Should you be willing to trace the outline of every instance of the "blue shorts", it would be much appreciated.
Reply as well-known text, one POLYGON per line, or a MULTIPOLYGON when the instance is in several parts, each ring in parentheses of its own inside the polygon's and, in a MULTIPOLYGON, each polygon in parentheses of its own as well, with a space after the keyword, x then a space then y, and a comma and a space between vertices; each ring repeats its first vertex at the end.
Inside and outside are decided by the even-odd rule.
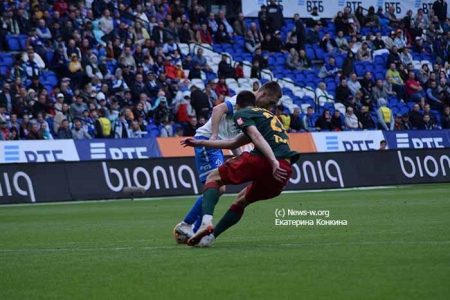
MULTIPOLYGON (((224 157, 221 149, 208 149, 204 147, 195 147, 195 158, 196 162, 197 170, 199 177, 201 183, 205 183, 207 177, 213 170, 217 168, 224 163, 224 157)), ((209 140, 209 138, 198 136, 194 139, 201 140, 209 140)))

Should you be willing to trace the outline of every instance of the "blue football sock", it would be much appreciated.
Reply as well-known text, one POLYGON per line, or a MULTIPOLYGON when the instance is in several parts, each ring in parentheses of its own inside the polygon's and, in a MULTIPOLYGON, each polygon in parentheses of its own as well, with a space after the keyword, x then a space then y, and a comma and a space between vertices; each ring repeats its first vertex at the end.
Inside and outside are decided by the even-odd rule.
POLYGON ((196 233, 201 225, 202 221, 202 217, 200 216, 196 221, 194 225, 193 232, 196 233))
POLYGON ((189 212, 185 217, 183 221, 184 222, 188 224, 193 224, 200 218, 201 220, 202 212, 202 205, 203 195, 201 195, 196 201, 189 212))

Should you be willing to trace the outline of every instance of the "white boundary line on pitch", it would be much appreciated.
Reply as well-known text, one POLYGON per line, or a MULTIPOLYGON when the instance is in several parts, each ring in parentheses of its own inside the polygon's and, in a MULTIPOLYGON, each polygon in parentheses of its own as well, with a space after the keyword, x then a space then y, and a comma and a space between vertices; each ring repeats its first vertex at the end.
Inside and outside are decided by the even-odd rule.
MULTIPOLYGON (((119 251, 142 250, 146 251, 165 250, 188 248, 195 248, 193 247, 188 247, 181 245, 174 245, 172 246, 153 246, 133 247, 134 246, 121 247, 76 248, 46 248, 38 249, 40 248, 31 249, 22 248, 16 249, 0 249, 0 253, 16 253, 31 252, 35 253, 56 252, 75 252, 108 251, 119 251)), ((253 248, 290 247, 321 246, 335 246, 358 245, 401 245, 436 244, 434 245, 450 244, 450 240, 445 240, 443 241, 372 241, 350 242, 345 243, 339 242, 311 243, 296 243, 272 244, 250 245, 253 248)), ((234 247, 231 245, 224 244, 222 248, 227 248, 234 247)), ((219 245, 218 248, 221 248, 219 245)))
MULTIPOLYGON (((362 190, 371 190, 394 189, 403 189, 412 187, 416 187, 418 185, 395 185, 393 186, 384 186, 362 187, 344 188, 328 189, 306 190, 283 191, 282 194, 292 194, 309 193, 332 192, 344 192, 362 190)), ((38 206, 41 205, 56 205, 79 204, 99 203, 110 202, 122 202, 131 201, 131 198, 123 198, 119 199, 114 199, 106 200, 108 199, 92 200, 64 201, 58 202, 29 203, 25 203, 9 204, 0 205, 0 209, 4 207, 38 206)), ((163 200, 166 201, 170 200, 191 199, 200 196, 200 194, 198 195, 172 196, 162 197, 140 198, 136 198, 132 201, 159 201, 163 200)), ((228 196, 232 197, 237 196, 237 193, 226 193, 222 196, 228 196)), ((431 184, 423 184, 426 185, 433 185, 431 184)))

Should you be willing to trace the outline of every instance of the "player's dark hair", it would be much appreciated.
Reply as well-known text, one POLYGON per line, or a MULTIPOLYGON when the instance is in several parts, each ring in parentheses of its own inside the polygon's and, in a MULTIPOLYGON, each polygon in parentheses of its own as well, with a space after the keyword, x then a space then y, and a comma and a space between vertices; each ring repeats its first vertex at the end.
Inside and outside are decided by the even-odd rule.
POLYGON ((237 96, 236 103, 240 108, 244 108, 250 106, 255 106, 256 97, 255 96, 253 92, 247 91, 241 91, 237 96))
POLYGON ((260 91, 266 91, 269 96, 274 98, 274 101, 271 102, 278 102, 278 100, 282 97, 282 93, 280 85, 277 82, 273 81, 268 81, 261 86, 260 91))

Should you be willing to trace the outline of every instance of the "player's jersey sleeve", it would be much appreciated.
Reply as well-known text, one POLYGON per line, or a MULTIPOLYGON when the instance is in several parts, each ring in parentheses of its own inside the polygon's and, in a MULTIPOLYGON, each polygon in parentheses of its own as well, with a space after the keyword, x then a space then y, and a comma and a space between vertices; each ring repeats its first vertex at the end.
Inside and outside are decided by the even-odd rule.
MULTIPOLYGON (((218 132, 219 139, 224 140, 233 139, 239 132, 235 126, 234 127, 233 116, 234 112, 236 112, 236 96, 224 101, 228 108, 228 112, 222 116, 219 123, 218 132)), ((205 125, 196 130, 196 136, 200 136, 210 138, 212 134, 212 128, 211 119, 209 119, 205 125)))
POLYGON ((244 131, 250 126, 256 126, 255 120, 251 110, 246 109, 242 109, 235 113, 234 118, 237 129, 238 128, 244 131))
POLYGON ((226 106, 227 104, 228 110, 227 116, 233 116, 236 110, 236 102, 237 96, 234 96, 229 99, 225 101, 226 106))

